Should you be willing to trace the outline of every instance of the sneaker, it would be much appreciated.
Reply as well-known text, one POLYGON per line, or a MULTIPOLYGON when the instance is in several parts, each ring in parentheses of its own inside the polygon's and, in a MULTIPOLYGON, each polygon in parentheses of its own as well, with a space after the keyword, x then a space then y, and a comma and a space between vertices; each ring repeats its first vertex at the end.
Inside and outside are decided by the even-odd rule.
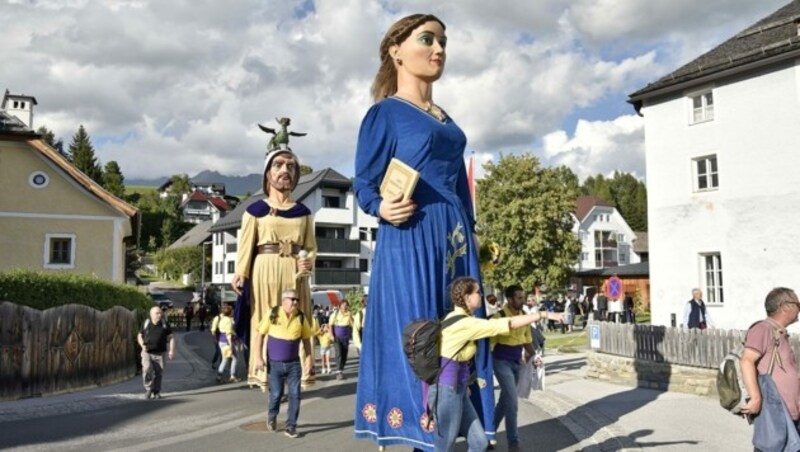
POLYGON ((239 378, 235 377, 230 377, 229 382, 232 383, 237 383, 241 381, 239 378))
POLYGON ((277 428, 276 419, 268 419, 266 423, 267 427, 267 430, 273 432, 277 430, 277 428))
POLYGON ((297 432, 296 431, 295 427, 287 427, 284 432, 286 436, 292 438, 296 438, 299 436, 297 432))
POLYGON ((343 380, 344 378, 344 377, 342 372, 338 372, 336 378, 338 380, 343 380))
POLYGON ((154 392, 152 396, 152 398, 157 399, 162 399, 160 392, 154 392))
POLYGON ((149 390, 147 390, 144 397, 147 401, 148 400, 152 398, 153 398, 153 392, 149 390))

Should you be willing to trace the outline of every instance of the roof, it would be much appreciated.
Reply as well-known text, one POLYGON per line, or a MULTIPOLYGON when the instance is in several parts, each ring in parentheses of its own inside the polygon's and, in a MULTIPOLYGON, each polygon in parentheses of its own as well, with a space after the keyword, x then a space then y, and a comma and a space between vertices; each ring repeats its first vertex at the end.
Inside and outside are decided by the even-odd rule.
POLYGON ((800 0, 794 0, 774 13, 764 18, 713 49, 667 75, 630 95, 630 101, 639 109, 643 99, 679 90, 763 65, 794 58, 800 54, 800 38, 797 27, 800 19, 800 0))
POLYGON ((223 197, 209 195, 201 190, 196 190, 190 194, 182 203, 183 206, 190 201, 203 201, 208 202, 214 206, 217 210, 226 212, 232 209, 231 207, 223 197))
POLYGON ((168 249, 174 249, 178 248, 199 246, 210 239, 211 233, 209 230, 213 224, 213 220, 208 220, 197 225, 188 231, 174 242, 168 246, 168 249))
POLYGON ((592 209, 592 208, 597 206, 614 207, 612 204, 600 198, 592 196, 581 196, 576 199, 576 206, 575 213, 578 220, 582 222, 588 214, 592 209))
POLYGON ((39 135, 31 129, 27 127, 25 123, 15 116, 0 110, 0 135, 6 134, 10 134, 31 137, 39 137, 39 135))
MULTIPOLYGON (((322 170, 316 171, 300 177, 298 184, 292 194, 292 199, 296 202, 301 202, 311 193, 320 186, 349 189, 353 183, 349 179, 331 168, 327 168, 322 170)), ((241 203, 234 209, 224 217, 217 221, 209 232, 220 232, 239 228, 241 224, 241 219, 243 214, 248 207, 255 202, 264 198, 263 190, 259 190, 241 203)))
POLYGON ((9 90, 6 88, 2 102, 0 102, 0 108, 5 108, 6 102, 9 98, 26 99, 32 102, 33 105, 39 105, 35 97, 22 94, 20 95, 10 94, 9 90))
POLYGON ((633 251, 638 254, 645 253, 649 253, 648 233, 643 231, 635 231, 636 238, 633 242, 633 251))
POLYGON ((578 276, 607 276, 609 277, 614 275, 621 276, 649 276, 649 262, 640 262, 642 263, 631 264, 622 266, 596 269, 580 271, 575 274, 578 276))

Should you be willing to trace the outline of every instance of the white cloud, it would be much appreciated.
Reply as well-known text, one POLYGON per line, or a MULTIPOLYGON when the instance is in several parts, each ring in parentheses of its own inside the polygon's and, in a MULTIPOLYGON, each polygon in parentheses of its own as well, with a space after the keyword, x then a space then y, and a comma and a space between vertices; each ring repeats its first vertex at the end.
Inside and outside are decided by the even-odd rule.
POLYGON ((644 143, 644 123, 641 117, 634 115, 624 115, 609 121, 591 121, 579 120, 574 133, 571 137, 563 130, 555 131, 543 136, 542 147, 538 152, 544 165, 566 165, 574 171, 581 181, 598 173, 609 176, 616 170, 629 173, 644 180, 645 174, 644 143))
MULTIPOLYGON (((369 89, 378 63, 377 48, 384 31, 400 16, 432 8, 430 2, 389 0, 262 1, 120 0, 0 1, 0 29, 4 30, 3 63, 0 67, 1 88, 38 97, 35 126, 46 125, 68 143, 80 123, 86 125, 101 161, 117 160, 127 178, 152 177, 212 169, 232 175, 258 171, 268 137, 256 128, 257 122, 273 126, 275 116, 291 116, 293 129, 309 134, 292 142, 305 162, 316 168, 332 166, 350 175, 358 126, 370 102, 369 89)), ((437 3, 431 11, 446 22, 449 39, 447 72, 435 88, 435 98, 465 130, 471 149, 482 155, 527 151, 553 130, 570 129, 578 111, 603 109, 605 105, 624 105, 627 95, 677 67, 681 63, 777 8, 782 3, 714 0, 701 5, 685 0, 662 4, 628 0, 548 0, 529 2, 502 0, 489 6, 482 0, 437 3)), ((616 161, 590 158, 603 147, 589 139, 624 140, 618 110, 603 121, 579 122, 574 137, 565 139, 565 148, 545 163, 571 162, 578 172, 608 172, 616 161)), ((643 175, 643 163, 627 167, 643 175)))

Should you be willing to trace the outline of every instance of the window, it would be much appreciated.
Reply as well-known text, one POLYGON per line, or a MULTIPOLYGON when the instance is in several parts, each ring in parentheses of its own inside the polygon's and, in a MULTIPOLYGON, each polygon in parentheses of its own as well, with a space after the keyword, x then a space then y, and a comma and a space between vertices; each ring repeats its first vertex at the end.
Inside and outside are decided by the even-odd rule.
POLYGON ((359 259, 359 268, 361 272, 368 272, 368 259, 359 259))
POLYGON ((691 124, 714 120, 714 114, 713 95, 711 91, 708 92, 702 93, 692 96, 690 96, 692 113, 691 118, 691 124))
POLYGON ((76 236, 73 234, 46 234, 45 238, 44 263, 44 268, 74 268, 75 262, 75 252, 76 236))
POLYGON ((372 239, 373 241, 377 241, 378 237, 378 228, 373 228, 371 229, 372 235, 372 239))
POLYGON ((618 233, 617 236, 617 242, 625 242, 625 235, 620 233, 618 233))
POLYGON ((589 253, 587 252, 582 252, 581 255, 581 259, 584 263, 585 262, 589 260, 589 253))
POLYGON ((625 264, 627 262, 626 259, 626 255, 624 254, 619 254, 619 263, 621 264, 625 264))
POLYGON ((324 207, 331 208, 340 208, 340 197, 338 196, 325 196, 324 194, 323 199, 323 203, 324 207))
POLYGON ((19 106, 19 102, 17 101, 13 101, 13 108, 18 108, 19 106))
POLYGON ((359 228, 359 240, 362 241, 369 241, 369 229, 363 228, 359 228))
POLYGON ((236 273, 235 272, 235 261, 228 261, 227 269, 227 273, 230 274, 236 273))
POLYGON ((719 185, 717 159, 715 155, 695 159, 694 162, 696 177, 696 182, 695 191, 701 191, 717 189, 719 185))
POLYGON ((329 260, 317 259, 316 262, 316 267, 319 268, 331 269, 334 268, 342 268, 342 262, 337 260, 329 260))
POLYGON ((25 105, 26 105, 24 101, 20 103, 20 107, 21 109, 25 109, 25 105))
POLYGON ((345 228, 320 227, 316 227, 316 238, 335 239, 342 239, 346 238, 345 233, 345 228))
POLYGON ((705 297, 705 301, 709 303, 724 303, 721 257, 719 253, 710 253, 708 254, 701 254, 701 258, 703 286, 705 297))

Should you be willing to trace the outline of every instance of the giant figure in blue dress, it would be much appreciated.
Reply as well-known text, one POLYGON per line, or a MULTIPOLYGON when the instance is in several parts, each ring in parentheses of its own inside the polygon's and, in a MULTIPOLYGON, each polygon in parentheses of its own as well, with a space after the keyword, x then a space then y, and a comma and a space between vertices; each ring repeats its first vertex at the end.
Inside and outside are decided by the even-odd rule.
MULTIPOLYGON (((447 296, 449 283, 459 276, 479 277, 478 255, 474 235, 475 222, 464 160, 466 137, 453 120, 432 101, 432 85, 444 68, 446 40, 443 23, 432 15, 413 15, 400 20, 389 29, 380 46, 381 65, 372 88, 376 103, 368 111, 362 123, 356 153, 354 186, 360 207, 369 214, 381 218, 369 290, 370 302, 363 333, 355 412, 355 437, 374 439, 381 446, 400 444, 426 450, 433 450, 435 423, 427 423, 425 403, 428 388, 413 374, 402 350, 402 330, 415 318, 439 319, 454 307, 447 296), (391 158, 398 158, 421 174, 411 199, 383 199, 378 191, 391 158)), ((477 381, 472 387, 473 400, 489 439, 494 439, 492 373, 488 342, 479 342, 475 363, 477 381)), ((485 316, 482 306, 476 315, 485 316)))

